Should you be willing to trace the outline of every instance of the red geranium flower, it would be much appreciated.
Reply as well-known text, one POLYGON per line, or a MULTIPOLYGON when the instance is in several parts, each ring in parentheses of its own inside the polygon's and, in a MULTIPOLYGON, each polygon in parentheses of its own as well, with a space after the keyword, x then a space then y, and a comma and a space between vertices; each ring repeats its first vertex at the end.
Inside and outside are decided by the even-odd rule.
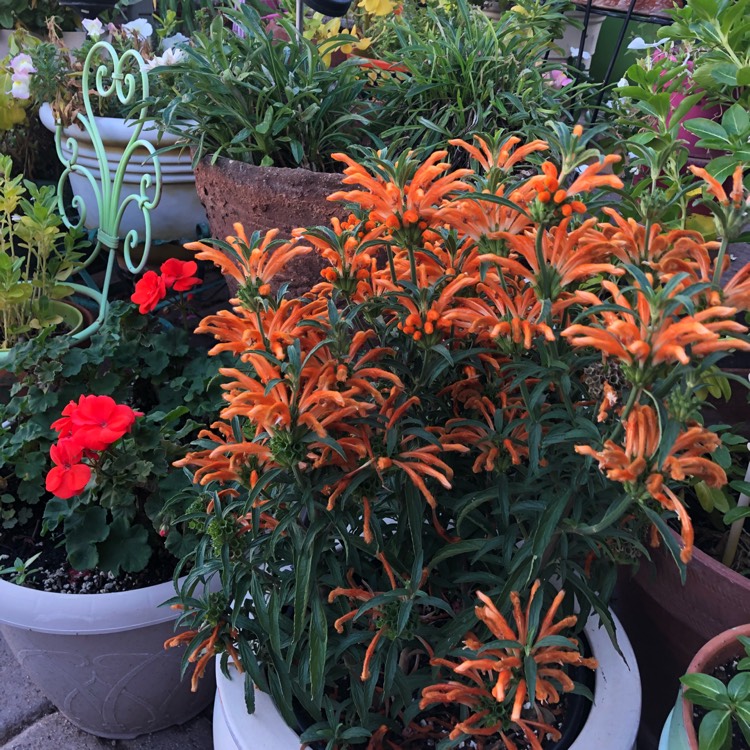
POLYGON ((111 444, 129 432, 137 416, 143 416, 125 404, 117 404, 110 396, 82 395, 71 416, 73 434, 77 442, 82 448, 97 451, 105 450, 111 444))
POLYGON ((57 444, 50 446, 50 456, 55 466, 48 472, 45 484, 46 490, 61 499, 68 499, 81 493, 88 483, 91 476, 91 468, 81 462, 83 450, 75 438, 61 438, 57 444))
POLYGON ((73 431, 72 415, 77 408, 77 405, 75 401, 70 401, 63 410, 61 418, 52 423, 51 428, 58 432, 59 438, 65 438, 71 436, 73 431))
POLYGON ((167 288, 173 288, 175 291, 182 292, 186 291, 202 283, 202 280, 195 276, 197 272, 197 263, 194 261, 181 261, 175 258, 170 258, 161 265, 161 269, 162 277, 167 288))
POLYGON ((145 314, 154 310, 157 305, 166 295, 166 289, 165 280, 154 271, 147 271, 141 279, 136 283, 135 290, 131 297, 132 302, 139 305, 139 313, 145 314))

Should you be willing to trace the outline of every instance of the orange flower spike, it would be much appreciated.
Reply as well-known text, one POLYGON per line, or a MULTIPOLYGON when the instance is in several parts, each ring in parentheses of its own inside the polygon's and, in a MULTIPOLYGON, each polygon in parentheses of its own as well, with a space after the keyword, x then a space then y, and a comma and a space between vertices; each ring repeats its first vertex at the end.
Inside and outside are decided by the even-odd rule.
POLYGON ((588 192, 596 188, 603 187, 608 187, 616 189, 620 189, 624 186, 622 182, 618 177, 613 174, 599 174, 610 165, 621 161, 621 156, 614 154, 607 154, 602 160, 589 165, 584 170, 567 189, 568 195, 574 195, 584 192, 588 192))
POLYGON ((511 721, 516 722, 521 718, 521 711, 527 696, 526 681, 525 679, 521 679, 517 686, 511 713, 511 721))
POLYGON ((605 382, 603 388, 603 395, 601 404, 597 416, 597 422, 601 423, 606 420, 609 413, 616 403, 618 398, 617 393, 613 387, 607 382, 605 382))
MULTIPOLYGON (((703 180, 707 185, 708 192, 716 198, 722 205, 727 206, 730 204, 730 199, 727 195, 722 185, 705 169, 693 165, 689 165, 690 171, 697 177, 703 180)), ((740 171, 740 180, 741 178, 741 164, 737 167, 740 171)))
POLYGON ((388 562, 383 552, 382 551, 377 553, 376 558, 380 561, 389 580, 392 589, 394 590, 398 588, 397 582, 392 568, 388 562))
POLYGON ((534 140, 516 149, 516 145, 520 143, 521 139, 515 136, 510 137, 502 143, 495 154, 489 142, 480 135, 475 135, 474 140, 477 145, 471 145, 461 139, 449 139, 450 144, 464 149, 473 159, 479 163, 486 174, 492 168, 499 168, 508 171, 519 162, 524 160, 531 152, 548 150, 549 146, 544 140, 534 140))
POLYGON ((495 637, 501 640, 518 640, 516 635, 509 626, 506 620, 498 610, 490 598, 480 591, 476 591, 476 596, 484 605, 483 607, 475 606, 475 613, 478 619, 485 623, 495 637))
POLYGON ((733 173, 732 178, 732 189, 730 195, 730 200, 735 208, 741 208, 744 197, 743 171, 744 167, 742 164, 738 164, 733 173))

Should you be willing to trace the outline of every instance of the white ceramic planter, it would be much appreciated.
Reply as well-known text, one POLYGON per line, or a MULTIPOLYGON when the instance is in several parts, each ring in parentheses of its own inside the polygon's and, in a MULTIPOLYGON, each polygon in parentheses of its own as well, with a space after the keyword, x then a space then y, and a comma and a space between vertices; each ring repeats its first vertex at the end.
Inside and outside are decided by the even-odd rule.
MULTIPOLYGON (((206 222, 205 212, 196 192, 195 182, 189 150, 177 146, 180 137, 166 134, 160 139, 154 123, 146 122, 140 136, 158 149, 175 145, 175 150, 158 155, 161 167, 162 191, 159 203, 151 212, 152 238, 156 240, 195 240, 197 225, 206 222)), ((114 174, 132 134, 131 124, 120 118, 94 117, 95 122, 106 151, 110 175, 114 174)), ((102 173, 89 135, 76 124, 63 129, 63 155, 68 159, 71 153, 65 142, 68 137, 75 138, 79 146, 78 163, 89 170, 99 185, 102 173)), ((134 152, 127 169, 120 197, 139 192, 141 179, 145 173, 154 176, 153 159, 145 148, 134 152)), ((73 193, 84 201, 87 212, 85 226, 91 230, 99 227, 99 211, 93 188, 85 176, 71 172, 69 179, 73 193)), ((120 229, 120 236, 124 237, 129 230, 136 229, 143 239, 144 223, 142 213, 132 204, 125 210, 120 229)), ((40 118, 45 127, 54 132, 55 128, 54 116, 50 104, 43 104, 40 110, 40 118)))
POLYGON ((83 730, 101 737, 126 739, 188 721, 206 707, 213 697, 213 677, 195 693, 191 693, 189 676, 180 679, 181 648, 163 649, 163 642, 174 634, 174 623, 179 613, 171 608, 158 606, 175 594, 172 582, 125 592, 94 594, 62 594, 38 591, 0 580, 0 632, 24 670, 39 688, 71 722, 83 730))
MULTIPOLYGON (((618 643, 623 655, 618 654, 605 630, 599 626, 598 617, 592 616, 584 629, 593 653, 599 663, 595 676, 594 696, 595 700, 585 724, 570 750, 634 750, 641 715, 641 687, 637 663, 629 640, 617 618, 612 615, 617 627, 618 643)), ((223 675, 217 661, 216 668, 217 695, 214 707, 214 750, 300 750, 299 737, 290 729, 276 709, 269 695, 256 691, 256 712, 249 716, 245 710, 243 677, 232 670, 235 678, 230 680, 223 675)))

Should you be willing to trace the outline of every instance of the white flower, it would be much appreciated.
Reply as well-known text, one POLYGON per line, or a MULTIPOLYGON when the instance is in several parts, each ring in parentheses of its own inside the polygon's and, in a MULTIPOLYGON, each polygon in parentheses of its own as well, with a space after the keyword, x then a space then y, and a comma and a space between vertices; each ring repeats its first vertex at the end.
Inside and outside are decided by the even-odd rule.
POLYGON ((21 76, 28 77, 29 74, 37 72, 35 67, 33 65, 32 59, 27 53, 21 53, 12 58, 10 65, 14 74, 21 76))
POLYGON ((187 56, 185 52, 178 48, 169 48, 160 56, 155 57, 144 64, 144 70, 148 71, 160 66, 169 66, 178 64, 185 60, 187 56))
POLYGON ((618 88, 622 88, 630 85, 630 83, 627 78, 623 77, 617 82, 616 87, 618 88))
POLYGON ((142 39, 149 39, 153 33, 153 28, 147 20, 142 18, 138 18, 123 25, 122 30, 129 36, 142 39))
POLYGON ((642 37, 637 37, 632 40, 628 46, 628 50, 643 50, 657 47, 661 45, 664 40, 661 40, 654 43, 646 43, 642 37))
MULTIPOLYGON (((577 59, 581 48, 575 47, 570 47, 570 56, 577 59)), ((584 50, 581 60, 587 61, 591 59, 591 54, 584 50)))
POLYGON ((179 44, 186 44, 190 42, 190 38, 180 33, 173 34, 175 35, 164 38, 161 43, 162 50, 166 50, 179 44))
POLYGON ((105 32, 105 28, 102 22, 97 18, 93 19, 82 19, 82 27, 86 30, 87 36, 97 41, 105 32))
POLYGON ((18 76, 14 75, 10 93, 15 99, 28 100, 30 97, 29 82, 29 76, 18 76))

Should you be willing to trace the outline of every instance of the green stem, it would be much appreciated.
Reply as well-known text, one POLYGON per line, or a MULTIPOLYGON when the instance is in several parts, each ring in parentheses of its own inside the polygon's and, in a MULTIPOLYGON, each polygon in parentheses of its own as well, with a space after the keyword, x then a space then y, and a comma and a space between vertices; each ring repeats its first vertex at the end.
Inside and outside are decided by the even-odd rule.
POLYGON ((716 259, 716 263, 712 282, 712 286, 716 291, 720 290, 720 283, 724 258, 728 248, 728 241, 725 235, 722 239, 720 248, 716 259))

